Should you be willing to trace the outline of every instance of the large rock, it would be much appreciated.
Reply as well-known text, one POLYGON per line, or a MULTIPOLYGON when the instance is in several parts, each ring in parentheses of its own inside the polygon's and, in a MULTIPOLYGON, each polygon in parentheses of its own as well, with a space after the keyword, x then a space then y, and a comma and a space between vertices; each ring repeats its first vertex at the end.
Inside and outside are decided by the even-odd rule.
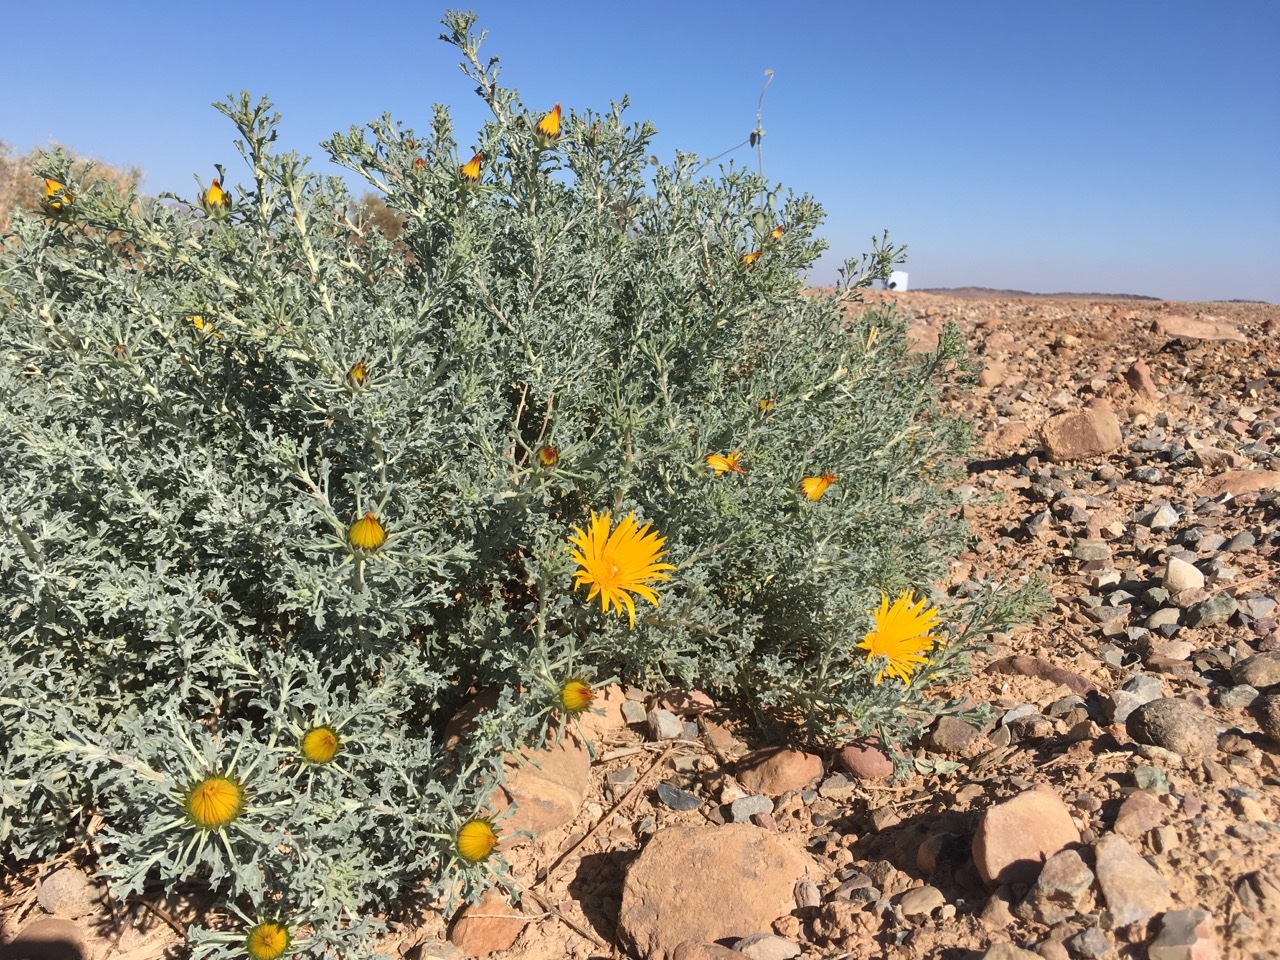
POLYGON ((68 919, 56 917, 45 917, 34 921, 24 928, 11 942, 0 947, 0 956, 7 958, 26 958, 30 960, 88 960, 92 953, 87 932, 78 924, 68 919))
POLYGON ((843 747, 837 755, 838 765, 845 771, 858 779, 867 780, 882 780, 892 776, 894 772, 893 762, 884 752, 877 737, 869 736, 850 743, 843 747))
POLYGON ((1096 400, 1089 406, 1081 410, 1064 413, 1049 419, 1043 427, 1043 441, 1049 459, 1057 462, 1083 459, 1108 454, 1122 446, 1123 440, 1119 422, 1110 404, 1103 400, 1096 400))
POLYGON ((1230 323, 1216 318, 1195 318, 1181 314, 1169 314, 1155 318, 1155 331, 1164 335, 1187 339, 1230 341, 1248 343, 1247 338, 1230 323))
POLYGON ((792 749, 771 749, 755 751, 740 760, 736 772, 737 779, 746 791, 770 796, 779 796, 787 791, 801 790, 816 784, 823 774, 822 760, 816 755, 792 749))
POLYGON ((518 755, 508 755, 504 760, 505 783, 492 795, 491 804, 496 813, 515 803, 515 812, 499 824, 499 830, 505 847, 519 844, 524 839, 517 832, 527 830, 538 835, 565 825, 574 819, 585 797, 590 777, 590 757, 583 740, 571 729, 542 749, 522 748, 518 755))
POLYGON ((794 906, 794 884, 814 867, 810 858, 776 834, 749 824, 717 826, 668 827, 656 833, 628 870, 623 888, 618 933, 635 954, 648 960, 672 960, 677 947, 686 942, 709 943, 769 930, 774 920, 790 913, 794 906))
POLYGON ((1161 929, 1148 948, 1148 960, 1217 960, 1219 953, 1214 927, 1213 916, 1209 911, 1201 909, 1168 910, 1161 919, 1161 929))
POLYGON ((1026 899, 1015 911, 1019 916, 1051 926, 1088 911, 1092 904, 1091 889, 1095 878, 1076 850, 1064 849, 1049 857, 1026 899))
POLYGON ((1133 711, 1125 721, 1126 731, 1135 741, 1169 750, 1184 757, 1198 758, 1211 755, 1216 751, 1218 736, 1216 724, 1198 707, 1188 701, 1177 698, 1160 698, 1144 704, 1133 711))
POLYGON ((1104 836, 1095 846, 1097 881, 1106 902, 1110 929, 1114 929, 1145 920, 1167 909, 1173 903, 1169 886, 1151 864, 1136 852, 1125 839, 1116 835, 1104 836))
POLYGON ((455 920, 449 934, 450 941, 468 956, 481 957, 511 947, 529 920, 518 908, 512 907, 502 895, 495 890, 488 890, 476 904, 469 904, 462 909, 455 920))
POLYGON ((1211 497, 1216 497, 1227 491, 1235 496, 1255 491, 1280 488, 1280 471, 1266 470, 1241 470, 1219 475, 1208 479, 1195 490, 1196 494, 1211 497))
POLYGON ((1250 656, 1234 664, 1231 669, 1232 680, 1237 684, 1246 684, 1264 692, 1270 687, 1280 686, 1280 652, 1270 651, 1250 656))
POLYGON ((1031 883, 1037 878, 1044 862, 1051 856, 1071 844, 1080 842, 1080 835, 1063 800, 1050 788, 1036 788, 990 808, 982 815, 973 840, 973 857, 983 880, 991 886, 1009 883, 1031 883))

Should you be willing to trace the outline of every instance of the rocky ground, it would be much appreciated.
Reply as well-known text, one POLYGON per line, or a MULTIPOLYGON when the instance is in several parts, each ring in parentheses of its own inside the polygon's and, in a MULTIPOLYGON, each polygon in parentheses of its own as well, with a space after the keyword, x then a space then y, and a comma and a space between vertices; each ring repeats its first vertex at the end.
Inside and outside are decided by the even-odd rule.
MULTIPOLYGON (((885 294, 910 318, 922 349, 948 321, 956 323, 983 366, 978 388, 947 401, 976 427, 979 445, 961 492, 977 543, 953 564, 948 589, 962 591, 969 579, 1042 577, 1053 605, 1040 621, 993 639, 959 692, 994 706, 994 721, 983 730, 949 717, 939 722, 917 753, 920 774, 895 784, 880 753, 861 743, 828 757, 762 746, 751 730, 697 692, 606 691, 603 716, 588 719, 595 758, 572 737, 513 772, 510 791, 522 802, 503 832, 539 827, 537 843, 515 841, 502 850, 525 894, 517 908, 494 895, 447 925, 439 916, 396 927, 384 948, 414 960, 482 955, 513 959, 629 957, 662 960, 825 958, 1211 958, 1280 957, 1280 578, 1276 577, 1280 530, 1280 306, 1024 298, 974 300, 919 293, 885 294)), ((182 926, 164 908, 104 908, 80 875, 65 867, 14 885, 0 908, 9 935, 62 940, 63 956, 162 956, 182 926)), ((0 957, 27 955, 10 942, 0 957)))

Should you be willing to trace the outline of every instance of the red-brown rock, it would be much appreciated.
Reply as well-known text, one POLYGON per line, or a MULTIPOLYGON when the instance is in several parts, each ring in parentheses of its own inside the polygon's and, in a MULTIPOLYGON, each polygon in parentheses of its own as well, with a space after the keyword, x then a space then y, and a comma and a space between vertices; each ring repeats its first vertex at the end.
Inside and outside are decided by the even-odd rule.
POLYGON ((511 755, 504 759, 505 783, 492 794, 491 805, 495 812, 502 812, 513 803, 517 806, 515 812, 498 826, 505 848, 528 841, 517 832, 527 830, 539 835, 567 824, 575 817, 585 797, 590 777, 590 758, 584 743, 575 730, 564 731, 559 741, 539 750, 522 748, 519 755, 511 755))
POLYGON ((1097 400, 1084 409, 1066 413, 1050 418, 1043 427, 1043 440, 1049 459, 1060 462, 1105 455, 1121 447, 1123 442, 1120 425, 1110 404, 1103 400, 1097 400))
POLYGON ((619 936, 638 956, 655 959, 671 960, 676 948, 687 941, 706 943, 745 936, 770 929, 773 921, 794 909, 794 884, 813 867, 812 861, 788 840, 749 824, 731 824, 723 826, 668 827, 656 833, 627 871, 618 923, 619 936))
POLYGON ((894 770, 892 762, 884 752, 877 737, 871 736, 852 742, 841 749, 838 755, 838 764, 844 771, 861 780, 882 780, 892 776, 894 770))
POLYGON ((1070 844, 1080 842, 1080 835, 1065 804, 1051 788, 1035 788, 986 810, 981 818, 973 840, 974 861, 984 881, 992 886, 1008 883, 1030 883, 1036 879, 1045 860, 1070 844))
POLYGON ((463 907, 454 922, 449 934, 449 941, 469 956, 482 957, 494 952, 510 948, 520 934, 528 920, 517 908, 511 906, 504 897, 494 890, 488 890, 479 902, 463 907))
POLYGON ((739 761, 736 777, 742 787, 750 793, 778 796, 791 790, 801 790, 816 784, 823 774, 822 760, 816 755, 793 749, 770 748, 749 754, 739 761))

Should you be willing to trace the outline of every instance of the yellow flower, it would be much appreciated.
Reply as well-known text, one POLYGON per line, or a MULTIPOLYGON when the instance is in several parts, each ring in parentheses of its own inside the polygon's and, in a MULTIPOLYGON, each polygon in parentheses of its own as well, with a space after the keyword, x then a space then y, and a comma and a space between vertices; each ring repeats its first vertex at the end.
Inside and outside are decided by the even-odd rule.
POLYGON ((639 594, 657 607, 659 598, 648 583, 671 578, 665 571, 677 569, 672 565, 658 562, 666 554, 662 549, 666 539, 650 529, 650 524, 638 529, 635 514, 630 514, 610 533, 611 515, 608 511, 598 516, 592 511, 589 533, 575 527, 569 541, 578 548, 570 554, 579 565, 573 587, 589 585, 588 603, 598 594, 601 598, 602 612, 608 612, 612 605, 620 615, 625 607, 632 629, 635 622, 635 608, 631 593, 639 594))
POLYGON ((749 270, 753 268, 755 263, 762 253, 759 249, 742 255, 739 261, 749 270))
POLYGON ((231 204, 231 197, 229 192, 225 190, 222 184, 225 174, 221 164, 214 164, 219 176, 213 179, 208 189, 200 193, 199 202, 202 208, 208 216, 215 218, 221 218, 230 212, 231 204))
POLYGON ((204 830, 216 830, 228 825, 240 815, 244 806, 244 790, 240 783, 228 776, 220 775, 208 775, 190 784, 184 796, 183 807, 191 824, 204 830))
POLYGON ((774 242, 779 241, 785 232, 786 228, 786 224, 779 224, 770 232, 770 239, 774 242))
POLYGON ((490 855, 498 842, 498 838, 488 819, 478 818, 464 823, 457 832, 455 844, 458 854, 465 860, 471 863, 480 863, 490 855))
POLYGON ((912 593, 908 590, 899 595, 891 606, 887 595, 883 594, 879 609, 873 612, 875 626, 857 646, 868 651, 867 658, 883 657, 889 662, 876 676, 875 681, 878 685, 886 674, 909 682, 912 674, 919 665, 929 661, 923 654, 931 649, 938 637, 931 633, 938 625, 939 613, 923 599, 912 605, 912 593))
POLYGON ((46 210, 56 213, 61 213, 69 206, 74 203, 75 198, 61 182, 46 177, 44 181, 45 187, 44 196, 41 201, 46 210))
POLYGON ((338 735, 331 727, 322 725, 313 727, 305 732, 301 740, 300 746, 303 756, 309 761, 316 764, 326 764, 332 761, 338 750, 340 743, 338 735))
POLYGON ((283 955, 290 943, 291 937, 287 927, 275 921, 262 921, 251 928, 245 942, 245 950, 253 960, 275 960, 283 955))
POLYGON ((774 410, 776 403, 776 393, 761 399, 757 405, 757 412, 763 417, 774 410))
POLYGON ((544 445, 537 450, 536 457, 539 465, 545 469, 552 469, 557 465, 559 458, 559 454, 557 448, 552 445, 544 445))
POLYGON ((551 111, 540 120, 535 128, 537 134, 548 139, 554 139, 559 136, 561 129, 561 103, 556 103, 551 111))
POLYGON ((201 337, 207 337, 211 336, 216 339, 222 339, 222 334, 214 329, 212 320, 207 320, 201 316, 196 315, 187 318, 201 337))
POLYGON ((704 458, 706 463, 713 471, 715 476, 719 477, 728 472, 733 472, 744 476, 746 471, 740 466, 741 452, 736 450, 727 455, 709 454, 704 458))
POLYGON ((460 174, 465 181, 472 183, 478 182, 481 176, 481 165, 484 159, 484 155, 482 151, 477 151, 471 160, 459 168, 460 174))
POLYGON ((566 681, 560 689, 558 698, 561 706, 567 713, 576 715, 582 713, 591 706, 595 693, 582 677, 573 677, 566 681))
POLYGON ((346 379, 349 385, 357 389, 363 387, 367 381, 368 377, 368 368, 365 362, 362 360, 354 364, 348 371, 346 375, 346 379))
POLYGON ((376 551, 383 545, 386 539, 386 533, 381 523, 372 511, 367 511, 364 517, 352 524, 348 532, 348 539, 351 545, 357 549, 367 551, 376 551))
POLYGON ((838 477, 830 472, 825 472, 818 476, 806 477, 801 481, 800 488, 803 494, 811 501, 819 501, 830 486, 838 481, 838 477))

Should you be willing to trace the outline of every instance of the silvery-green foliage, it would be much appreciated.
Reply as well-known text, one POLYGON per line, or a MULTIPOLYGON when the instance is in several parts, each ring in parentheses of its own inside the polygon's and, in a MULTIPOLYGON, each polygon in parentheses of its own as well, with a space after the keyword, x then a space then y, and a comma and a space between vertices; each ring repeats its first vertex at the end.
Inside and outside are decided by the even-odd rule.
MULTIPOLYGON (((800 279, 819 254, 820 206, 732 165, 711 176, 687 153, 663 167, 649 157, 653 126, 624 119, 625 100, 601 112, 572 108, 553 143, 534 132, 541 110, 497 83, 496 61, 481 61, 470 16, 450 15, 445 24, 493 117, 472 141, 458 142, 444 106, 420 132, 387 116, 324 143, 330 157, 378 190, 403 223, 392 239, 358 219, 346 185, 273 146, 280 117, 245 93, 217 106, 236 126, 241 160, 228 216, 204 214, 193 196, 152 199, 81 188, 57 153, 36 173, 66 181, 76 200, 58 216, 17 218, 0 263, 0 580, 6 616, 0 636, 4 850, 20 857, 49 852, 85 809, 104 813, 103 860, 123 893, 195 877, 227 896, 294 905, 323 930, 347 930, 353 910, 384 909, 413 890, 474 892, 487 875, 452 856, 451 833, 480 808, 499 756, 544 729, 556 672, 647 683, 698 683, 774 719, 801 720, 818 741, 871 731, 898 743, 937 711, 917 685, 877 684, 858 644, 880 597, 937 580, 965 537, 946 484, 967 434, 938 413, 937 393, 963 369, 957 337, 947 333, 935 354, 908 353, 903 321, 888 308, 845 318, 841 303, 892 267, 901 251, 880 240, 833 295, 804 292, 800 279), (635 512, 664 536, 674 572, 656 609, 642 601, 634 630, 575 591, 565 537, 594 511, 635 512), (195 840, 174 799, 199 769, 217 771, 234 757, 252 764, 252 801, 232 829, 195 840), (499 691, 498 706, 446 750, 440 733, 453 711, 474 690, 499 691), (344 748, 331 766, 299 761, 298 734, 319 721, 341 724, 344 748), (380 550, 353 549, 349 527, 371 511, 388 533, 380 550), (840 478, 818 503, 796 493, 801 478, 829 471, 840 478), (704 457, 737 450, 745 473, 713 477, 704 457), (478 148, 485 156, 478 184, 458 170, 478 148), (534 452, 548 444, 559 452, 555 467, 541 467, 534 452)), ((956 641, 923 674, 958 668, 956 641)))

